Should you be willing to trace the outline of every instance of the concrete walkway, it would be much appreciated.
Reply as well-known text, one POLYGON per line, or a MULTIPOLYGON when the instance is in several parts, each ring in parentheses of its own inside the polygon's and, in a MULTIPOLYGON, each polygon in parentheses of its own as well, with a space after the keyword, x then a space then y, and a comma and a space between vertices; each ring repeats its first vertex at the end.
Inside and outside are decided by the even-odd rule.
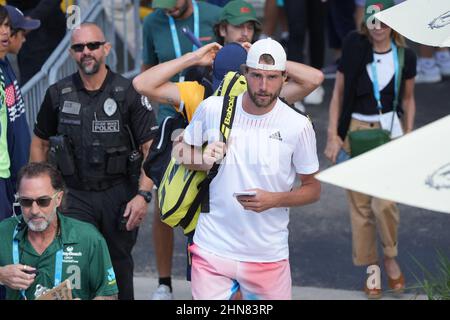
MULTIPOLYGON (((362 291, 356 291, 332 289, 308 287, 301 287, 293 286, 293 300, 368 300, 362 291)), ((135 299, 140 300, 149 300, 158 283, 156 278, 138 276, 134 278, 135 294, 135 299)), ((184 280, 172 279, 172 284, 174 292, 174 296, 175 300, 191 300, 190 283, 184 280)), ((425 300, 428 298, 424 295, 403 294, 399 298, 386 292, 383 296, 382 300, 425 300)))

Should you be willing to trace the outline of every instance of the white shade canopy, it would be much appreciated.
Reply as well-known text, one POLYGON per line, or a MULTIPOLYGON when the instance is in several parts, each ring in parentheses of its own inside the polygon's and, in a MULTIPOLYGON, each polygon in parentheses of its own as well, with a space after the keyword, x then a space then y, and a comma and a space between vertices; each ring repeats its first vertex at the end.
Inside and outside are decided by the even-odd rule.
POLYGON ((408 0, 395 6, 377 13, 375 17, 396 31, 412 41, 431 46, 444 47, 450 47, 450 0, 408 0))
POLYGON ((450 115, 449 115, 395 140, 338 165, 331 167, 315 176, 321 181, 381 198, 390 200, 409 205, 439 212, 450 213, 450 115))

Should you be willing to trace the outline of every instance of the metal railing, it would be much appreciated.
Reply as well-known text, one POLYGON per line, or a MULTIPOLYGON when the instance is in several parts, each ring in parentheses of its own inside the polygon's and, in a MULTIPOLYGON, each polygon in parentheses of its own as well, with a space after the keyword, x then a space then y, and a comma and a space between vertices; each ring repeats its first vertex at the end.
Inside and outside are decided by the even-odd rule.
MULTIPOLYGON (((111 69, 122 74, 126 77, 130 78, 136 75, 140 72, 141 60, 141 44, 142 40, 141 31, 141 24, 139 18, 139 0, 64 0, 65 8, 73 4, 78 5, 81 10, 80 22, 94 22, 103 30, 107 41, 111 43, 112 48, 106 62, 111 69)), ((70 42, 71 33, 67 32, 64 38, 58 46, 43 65, 40 71, 23 86, 22 93, 27 112, 27 118, 31 130, 47 89, 50 85, 71 74, 77 70, 76 65, 70 56, 68 50, 70 42)))

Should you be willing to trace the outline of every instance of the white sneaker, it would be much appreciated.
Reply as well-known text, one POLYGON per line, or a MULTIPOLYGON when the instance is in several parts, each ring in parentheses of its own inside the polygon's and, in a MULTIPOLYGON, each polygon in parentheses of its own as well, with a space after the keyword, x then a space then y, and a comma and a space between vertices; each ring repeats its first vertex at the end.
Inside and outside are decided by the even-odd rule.
POLYGON ((435 55, 436 59, 436 63, 439 69, 442 76, 450 76, 450 53, 447 51, 439 51, 438 53, 437 51, 435 55))
POLYGON ((321 104, 323 101, 324 93, 325 95, 324 88, 321 86, 319 86, 307 96, 304 98, 304 102, 308 104, 312 104, 314 105, 321 104))
POLYGON ((157 290, 153 293, 152 298, 152 300, 173 300, 173 294, 170 290, 170 287, 166 285, 162 284, 158 286, 157 290))
POLYGON ((298 101, 294 103, 294 108, 295 108, 300 111, 303 112, 307 111, 305 109, 305 107, 301 101, 298 101))
POLYGON ((415 80, 416 83, 436 83, 442 80, 441 72, 434 58, 419 58, 417 65, 417 74, 415 80))

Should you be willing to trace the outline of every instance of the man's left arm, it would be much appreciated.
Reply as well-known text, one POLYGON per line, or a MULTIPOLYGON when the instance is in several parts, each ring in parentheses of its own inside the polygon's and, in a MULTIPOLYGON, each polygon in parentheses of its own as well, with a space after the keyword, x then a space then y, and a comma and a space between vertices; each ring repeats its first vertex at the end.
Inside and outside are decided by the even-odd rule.
MULTIPOLYGON (((148 154, 154 136, 158 128, 153 108, 146 98, 137 93, 131 85, 127 93, 129 110, 131 131, 132 131, 134 140, 140 147, 143 158, 145 160, 148 154)), ((148 204, 145 198, 141 194, 136 194, 127 204, 124 214, 124 218, 129 218, 126 227, 128 231, 132 230, 140 225, 147 213, 148 204)), ((149 192, 151 192, 153 187, 153 182, 146 175, 141 164, 140 176, 138 190, 149 192)))
POLYGON ((251 189, 256 192, 256 196, 240 196, 237 198, 241 205, 247 210, 258 212, 258 213, 272 208, 285 207, 292 207, 301 206, 318 201, 320 197, 321 187, 320 182, 315 177, 316 173, 305 175, 299 174, 301 185, 300 187, 296 188, 289 192, 271 192, 259 189, 251 189))
MULTIPOLYGON (((138 194, 129 201, 127 205, 125 210, 124 217, 129 217, 126 227, 129 232, 140 225, 147 213, 148 205, 144 197, 138 194)), ((147 177, 141 165, 141 170, 139 182, 139 189, 137 190, 142 190, 151 192, 153 187, 153 183, 151 179, 147 177)), ((141 145, 141 150, 143 155, 143 159, 146 159, 152 142, 154 140, 150 140, 141 145)))
POLYGON ((304 64, 299 63, 291 61, 286 61, 286 70, 289 81, 283 85, 280 95, 280 97, 284 98, 289 104, 292 104, 303 99, 306 96, 313 91, 323 83, 324 77, 323 73, 319 70, 304 64))
POLYGON ((414 121, 416 109, 416 106, 414 94, 415 78, 405 80, 404 92, 403 97, 403 107, 404 111, 403 122, 403 127, 406 134, 412 131, 414 126, 414 121))
POLYGON ((413 130, 416 110, 416 106, 414 93, 415 89, 415 79, 417 72, 417 60, 416 56, 412 50, 406 47, 405 52, 405 57, 404 68, 402 74, 404 85, 402 99, 402 105, 404 113, 402 117, 402 122, 403 128, 405 133, 409 133, 413 130))

